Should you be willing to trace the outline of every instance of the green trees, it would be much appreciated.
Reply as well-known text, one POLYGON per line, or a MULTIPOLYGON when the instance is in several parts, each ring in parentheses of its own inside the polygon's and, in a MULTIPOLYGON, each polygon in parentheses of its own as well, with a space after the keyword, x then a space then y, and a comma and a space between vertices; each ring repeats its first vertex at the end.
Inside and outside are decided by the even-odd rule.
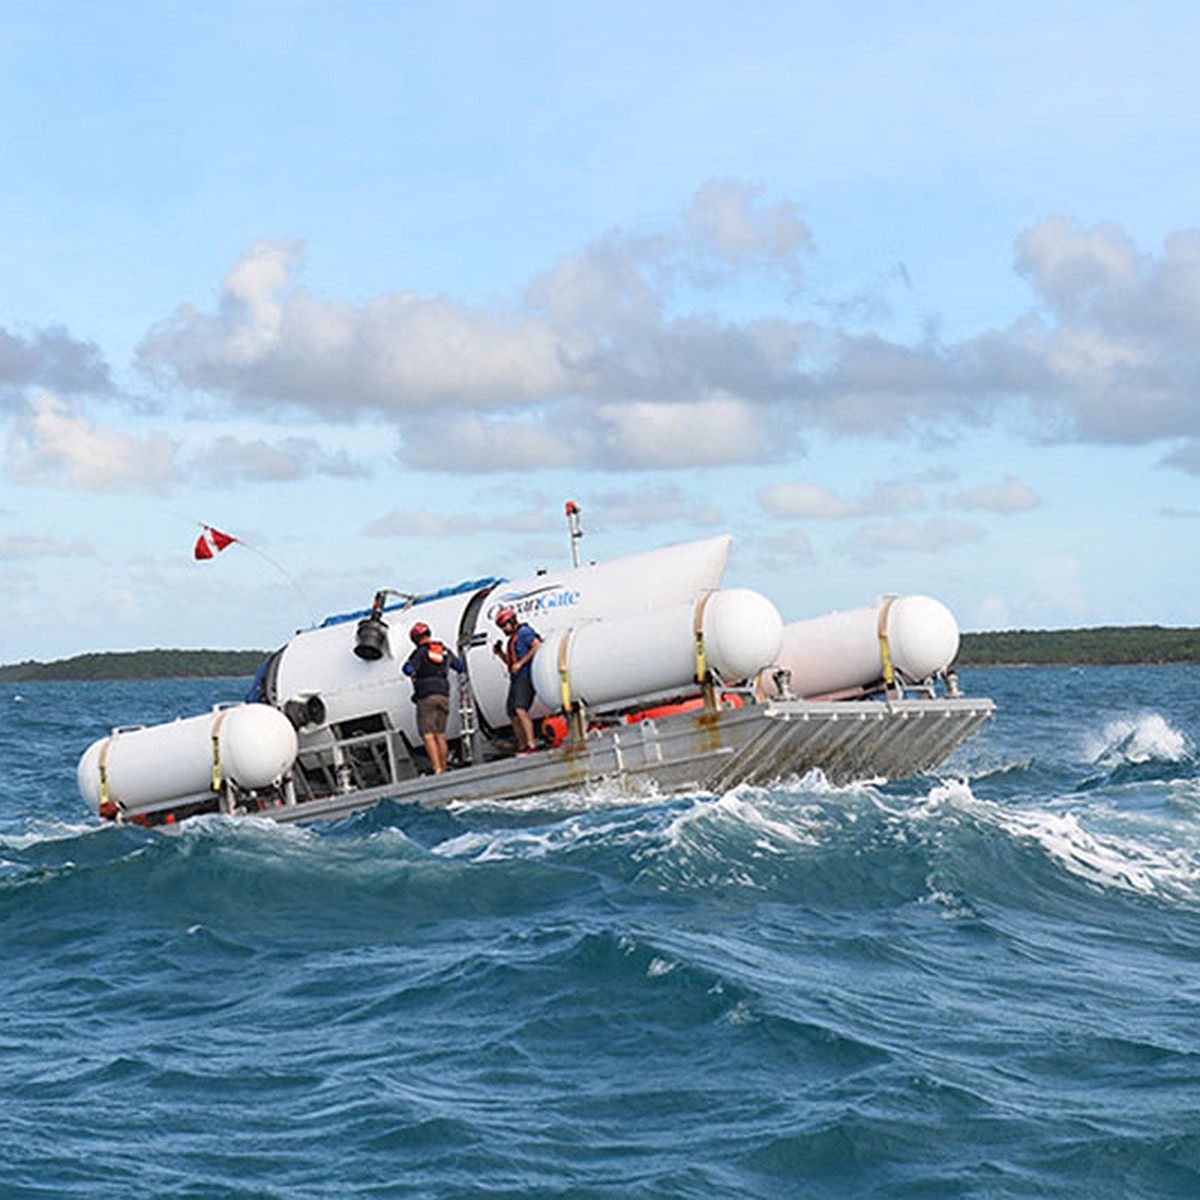
POLYGON ((261 651, 237 651, 156 649, 126 652, 88 654, 49 663, 30 661, 0 667, 0 681, 11 682, 101 680, 160 678, 203 678, 252 676, 267 654, 261 651))
POLYGON ((957 662, 960 666, 1025 665, 1091 665, 1200 663, 1200 629, 1146 625, 1045 631, 1019 630, 963 634, 957 662))

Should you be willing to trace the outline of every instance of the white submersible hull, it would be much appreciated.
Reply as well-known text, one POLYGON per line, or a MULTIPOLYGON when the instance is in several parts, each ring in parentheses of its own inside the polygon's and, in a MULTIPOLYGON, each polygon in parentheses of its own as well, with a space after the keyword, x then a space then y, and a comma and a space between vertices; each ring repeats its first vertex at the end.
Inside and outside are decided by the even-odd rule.
POLYGON ((744 588, 720 587, 731 539, 720 537, 518 581, 480 580, 421 598, 380 591, 372 607, 300 633, 265 663, 246 703, 159 726, 117 730, 89 746, 77 768, 81 793, 102 818, 158 825, 201 813, 258 814, 287 822, 339 817, 386 799, 434 804, 468 801, 510 802, 533 796, 595 788, 635 796, 763 784, 820 770, 831 783, 904 777, 936 767, 993 715, 992 701, 962 697, 951 668, 960 641, 956 622, 940 602, 921 596, 892 598, 858 610, 786 626, 768 598, 744 588), (451 770, 431 775, 402 666, 411 648, 409 630, 418 620, 464 658, 466 675, 451 674, 451 770), (531 714, 542 733, 539 752, 516 756, 506 711, 507 671, 493 650, 495 613, 512 607, 543 639, 532 670, 537 695, 531 714))

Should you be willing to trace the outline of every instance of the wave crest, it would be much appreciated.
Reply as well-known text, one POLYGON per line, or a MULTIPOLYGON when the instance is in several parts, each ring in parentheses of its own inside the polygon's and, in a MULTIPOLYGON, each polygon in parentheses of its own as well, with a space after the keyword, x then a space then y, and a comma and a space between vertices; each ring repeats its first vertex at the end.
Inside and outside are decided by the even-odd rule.
POLYGON ((1177 763, 1195 758, 1194 748, 1186 734, 1174 728, 1159 712, 1146 712, 1129 717, 1123 717, 1109 722, 1099 735, 1089 740, 1086 749, 1087 761, 1110 770, 1126 764, 1141 764, 1155 761, 1177 763))

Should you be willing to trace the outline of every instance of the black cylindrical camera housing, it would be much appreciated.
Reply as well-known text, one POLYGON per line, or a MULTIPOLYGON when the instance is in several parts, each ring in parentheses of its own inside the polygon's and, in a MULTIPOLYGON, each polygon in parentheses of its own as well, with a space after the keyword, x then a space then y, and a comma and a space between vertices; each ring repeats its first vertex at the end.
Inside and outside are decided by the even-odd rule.
POLYGON ((357 656, 368 661, 379 660, 387 651, 387 624, 376 616, 370 616, 358 622, 354 651, 357 656))

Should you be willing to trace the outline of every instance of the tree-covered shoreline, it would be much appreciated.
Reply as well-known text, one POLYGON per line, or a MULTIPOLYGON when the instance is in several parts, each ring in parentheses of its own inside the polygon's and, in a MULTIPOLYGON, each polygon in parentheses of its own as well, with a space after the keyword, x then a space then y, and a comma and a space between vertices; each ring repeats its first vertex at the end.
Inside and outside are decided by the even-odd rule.
MULTIPOLYGON (((1140 626, 1112 626, 1064 630, 1017 630, 963 633, 956 667, 977 667, 1153 665, 1180 663, 1200 664, 1200 628, 1178 628, 1144 625, 1140 626)), ((0 682, 54 682, 182 678, 252 677, 269 652, 265 650, 158 649, 123 652, 92 653, 50 662, 30 661, 0 666, 0 682)))
POLYGON ((268 652, 252 650, 212 650, 154 649, 123 652, 91 653, 57 661, 43 662, 32 660, 0 667, 0 682, 41 682, 102 681, 171 678, 212 678, 253 676, 268 652))
POLYGON ((1138 626, 1111 626, 1064 630, 1017 630, 964 634, 956 662, 959 667, 1014 666, 1083 666, 1200 664, 1200 629, 1142 625, 1138 626))

